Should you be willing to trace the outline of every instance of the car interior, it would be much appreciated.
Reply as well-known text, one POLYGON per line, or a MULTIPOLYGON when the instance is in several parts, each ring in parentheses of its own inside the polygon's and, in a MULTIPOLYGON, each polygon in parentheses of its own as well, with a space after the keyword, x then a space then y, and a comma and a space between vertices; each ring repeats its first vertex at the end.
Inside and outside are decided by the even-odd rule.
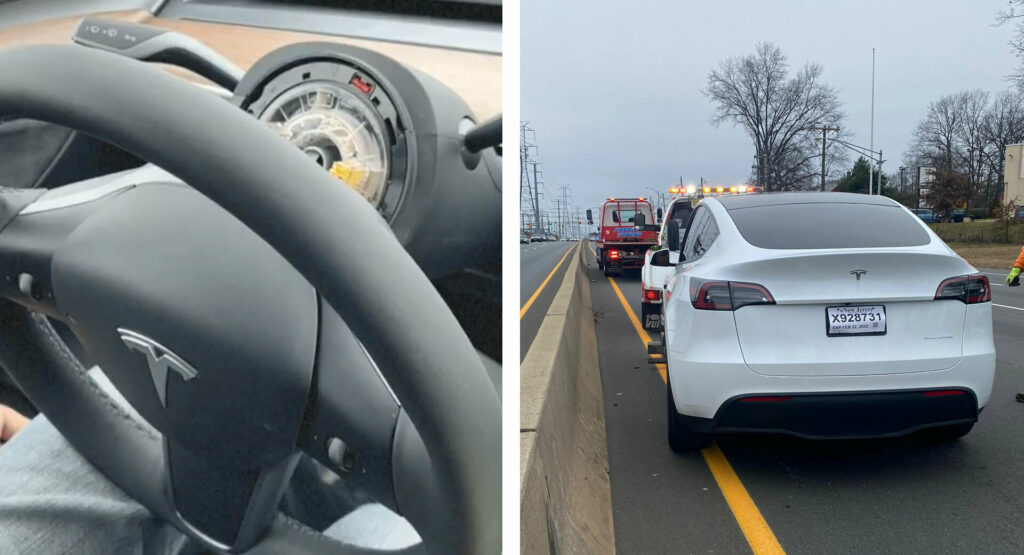
POLYGON ((370 502, 380 504, 412 525, 421 539, 406 552, 496 552, 501 541, 501 327, 492 324, 501 314, 501 0, 410 2, 343 1, 117 0, 0 0, 0 297, 0 402, 30 416, 42 412, 93 467, 185 537, 194 552, 376 553, 394 550, 350 544, 321 535, 328 526, 370 502), (109 380, 137 414, 128 415, 90 381, 96 373, 109 380))

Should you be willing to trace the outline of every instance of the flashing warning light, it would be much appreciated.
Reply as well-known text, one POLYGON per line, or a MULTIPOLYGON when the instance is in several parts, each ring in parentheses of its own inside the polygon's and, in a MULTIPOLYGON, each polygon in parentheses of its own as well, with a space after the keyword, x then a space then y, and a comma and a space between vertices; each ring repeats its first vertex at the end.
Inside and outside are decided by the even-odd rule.
POLYGON ((709 187, 704 187, 703 190, 704 193, 709 193, 711 192, 711 188, 709 187))
POLYGON ((671 194, 679 194, 680 192, 680 188, 676 187, 672 187, 668 189, 668 192, 671 194))
POLYGON ((696 187, 692 186, 687 186, 686 189, 687 194, 694 194, 696 190, 696 187))
POLYGON ((644 199, 644 197, 640 197, 639 196, 638 201, 643 201, 644 199))
POLYGON ((615 259, 619 259, 619 251, 615 250, 611 250, 610 252, 609 250, 609 258, 615 260, 615 259))
POLYGON ((615 198, 613 197, 607 199, 610 201, 615 201, 615 198))
POLYGON ((373 90, 373 84, 368 83, 359 76, 358 75, 354 75, 349 83, 366 95, 369 95, 373 90))
POLYGON ((733 186, 729 188, 730 193, 737 193, 738 191, 738 187, 734 186, 733 186))
POLYGON ((737 188, 739 193, 743 193, 747 192, 747 187, 745 186, 738 186, 737 188))
POLYGON ((720 187, 722 186, 718 187, 717 186, 716 191, 717 193, 721 193, 724 192, 724 187, 720 187))

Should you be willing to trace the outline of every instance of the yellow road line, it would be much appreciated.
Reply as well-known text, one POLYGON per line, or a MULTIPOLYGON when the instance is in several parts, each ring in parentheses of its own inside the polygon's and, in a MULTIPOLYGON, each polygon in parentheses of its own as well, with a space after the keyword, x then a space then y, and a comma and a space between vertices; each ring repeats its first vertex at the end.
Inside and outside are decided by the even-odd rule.
MULTIPOLYGON (((753 552, 757 554, 785 554, 776 537, 718 445, 713 442, 711 446, 702 450, 702 455, 753 552)), ((645 348, 651 340, 613 278, 608 279, 645 348)), ((663 381, 667 383, 666 374, 666 366, 663 362, 655 364, 663 381)))
POLYGON ((752 550, 756 554, 785 554, 776 537, 718 445, 713 442, 710 446, 702 450, 703 457, 711 471, 752 550))
MULTIPOLYGON (((630 320, 644 345, 645 349, 651 341, 649 334, 644 329, 639 320, 633 311, 614 279, 610 277, 608 279, 614 291, 618 297, 630 320)), ((663 381, 666 381, 666 365, 658 362, 655 366, 661 376, 663 381)))
POLYGON ((522 307, 520 313, 520 319, 522 319, 525 314, 545 287, 569 254, 571 252, 572 252, 580 245, 578 244, 566 251, 566 252, 552 271, 551 271, 538 288, 522 307))

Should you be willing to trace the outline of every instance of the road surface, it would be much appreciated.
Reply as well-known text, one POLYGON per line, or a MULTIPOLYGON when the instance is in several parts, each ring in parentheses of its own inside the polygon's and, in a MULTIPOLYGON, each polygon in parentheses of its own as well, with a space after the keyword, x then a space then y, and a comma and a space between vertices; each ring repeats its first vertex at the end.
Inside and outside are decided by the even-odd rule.
POLYGON ((521 324, 521 347, 520 362, 524 359, 548 308, 561 284, 570 261, 568 251, 581 243, 575 242, 556 241, 525 244, 520 244, 520 271, 521 279, 520 290, 521 324))

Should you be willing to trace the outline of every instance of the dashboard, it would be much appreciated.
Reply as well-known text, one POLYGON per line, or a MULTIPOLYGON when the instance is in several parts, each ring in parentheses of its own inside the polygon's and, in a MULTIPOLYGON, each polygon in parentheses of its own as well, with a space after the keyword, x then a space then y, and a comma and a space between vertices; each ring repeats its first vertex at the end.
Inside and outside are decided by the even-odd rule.
MULTIPOLYGON (((148 10, 127 10, 50 18, 0 28, 0 49, 31 44, 70 42, 73 36, 123 40, 143 36, 137 29, 150 29, 152 33, 176 33, 195 40, 237 68, 241 77, 234 88, 158 57, 149 60, 168 72, 206 88, 260 120, 337 178, 339 185, 353 188, 372 204, 441 293, 480 352, 500 362, 500 327, 485 324, 500 315, 500 229, 501 167, 500 144, 477 150, 466 149, 465 136, 482 122, 501 114, 501 57, 475 21, 446 22, 466 31, 476 51, 417 43, 173 18, 197 7, 211 15, 213 2, 172 2, 162 8, 172 16, 155 15, 148 10)), ((42 122, 15 120, 0 123, 0 186, 53 189, 88 179, 151 180, 155 169, 117 148, 70 130, 42 122)), ((352 263, 376 264, 386 273, 388 263, 368 253, 366 259, 352 263)), ((395 16, 397 24, 424 24, 422 19, 395 16)), ((302 183, 282 183, 297 194, 302 194, 302 183)), ((251 11, 261 2, 235 3, 251 11)), ((7 8, 21 3, 0 4, 0 21, 7 8)), ((356 236, 338 241, 359 241, 356 236)))

